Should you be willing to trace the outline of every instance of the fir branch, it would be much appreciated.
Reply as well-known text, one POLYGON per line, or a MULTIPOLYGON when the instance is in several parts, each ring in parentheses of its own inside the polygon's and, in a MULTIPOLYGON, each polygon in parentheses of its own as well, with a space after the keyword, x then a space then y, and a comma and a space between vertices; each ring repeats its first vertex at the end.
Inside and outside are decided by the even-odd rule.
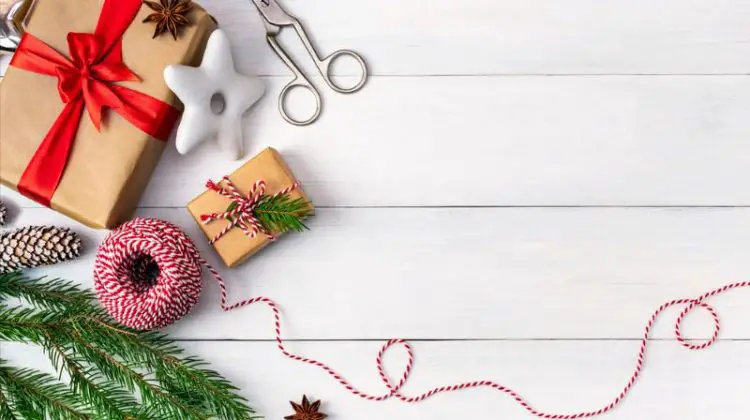
POLYGON ((9 307, 0 303, 0 340, 30 343, 43 344, 50 330, 64 328, 68 327, 78 319, 88 319, 92 322, 97 322, 96 318, 92 315, 88 314, 83 310, 69 311, 72 312, 84 312, 76 315, 72 315, 67 311, 45 311, 41 312, 28 307, 9 307))
POLYGON ((52 312, 39 312, 29 308, 15 307, 9 307, 4 305, 0 305, 0 340, 40 344, 44 342, 46 336, 45 332, 47 328, 59 324, 60 320, 60 314, 52 312))
POLYGON ((92 369, 87 369, 83 367, 84 362, 75 356, 67 354, 61 345, 49 335, 45 349, 53 366, 61 377, 65 371, 70 378, 70 384, 72 389, 101 418, 116 420, 128 420, 137 409, 138 405, 131 392, 129 393, 105 381, 101 374, 92 369))
MULTIPOLYGON (((121 326, 111 319, 104 310, 92 301, 92 294, 66 281, 58 280, 30 280, 15 274, 0 275, 0 299, 10 297, 19 298, 33 304, 35 308, 0 306, 0 340, 32 343, 43 347, 61 378, 64 372, 70 378, 71 392, 80 404, 100 418, 119 420, 145 419, 196 420, 211 419, 240 420, 259 419, 243 397, 236 394, 237 388, 214 371, 206 368, 206 363, 200 359, 182 356, 184 351, 162 334, 138 332, 121 326), (14 290, 4 285, 11 284, 20 285, 14 290), (134 393, 140 395, 141 404, 136 400, 134 393)), ((35 400, 21 399, 7 409, 2 405, 4 385, 0 381, 0 419, 37 419, 33 415, 35 400)))
POLYGON ((171 393, 182 393, 186 399, 194 400, 194 404, 212 415, 229 420, 255 418, 247 416, 247 400, 235 393, 238 389, 216 372, 205 368, 206 363, 199 359, 191 357, 182 358, 183 350, 167 339, 163 334, 152 332, 142 333, 137 336, 104 323, 89 323, 87 319, 77 325, 75 329, 81 343, 89 343, 106 349, 106 351, 134 364, 134 367, 153 367, 159 383, 171 393))
MULTIPOLYGON (((151 334, 150 338, 139 343, 142 348, 148 351, 153 358, 152 362, 158 366, 156 372, 163 380, 162 382, 177 392, 182 391, 190 394, 197 398, 212 414, 229 420, 246 419, 243 408, 248 404, 245 399, 233 392, 239 390, 232 383, 220 376, 217 372, 204 367, 208 364, 195 357, 180 358, 183 352, 180 348, 172 345, 160 334, 151 334), (151 346, 148 341, 152 341, 151 346)), ((255 419, 260 417, 251 417, 255 419)))
POLYGON ((19 272, 15 272, 3 277, 3 281, 0 284, 0 301, 10 297, 22 299, 38 308, 51 310, 62 309, 74 305, 80 305, 85 304, 94 298, 92 293, 71 282, 59 279, 49 279, 45 278, 35 279, 27 279, 19 272))
POLYGON ((17 369, 6 365, 4 360, 0 360, 0 387, 3 391, 3 395, 8 398, 6 406, 12 405, 14 409, 8 410, 12 416, 15 411, 24 418, 29 420, 36 419, 43 420, 47 419, 54 420, 88 420, 92 418, 76 396, 62 384, 56 381, 53 376, 30 369, 17 369))
MULTIPOLYGON (((11 406, 5 394, 5 392, 2 387, 2 381, 0 381, 0 420, 20 420, 20 418, 15 411, 11 406)), ((0 363, 2 363, 1 359, 0 363)))
MULTIPOLYGON (((230 420, 246 419, 243 408, 248 402, 233 392, 239 390, 232 383, 220 376, 217 372, 204 368, 205 363, 200 360, 191 358, 185 359, 180 362, 173 357, 171 363, 156 371, 161 378, 163 383, 175 392, 180 392, 191 395, 204 406, 206 410, 216 416, 230 420)), ((260 417, 251 417, 255 419, 260 417)))
POLYGON ((165 392, 159 384, 148 380, 146 376, 135 371, 131 367, 89 343, 79 334, 73 330, 72 334, 73 338, 70 344, 73 350, 80 354, 90 363, 98 368, 106 378, 132 391, 138 389, 145 405, 154 407, 155 412, 167 418, 182 419, 209 419, 206 415, 165 392))

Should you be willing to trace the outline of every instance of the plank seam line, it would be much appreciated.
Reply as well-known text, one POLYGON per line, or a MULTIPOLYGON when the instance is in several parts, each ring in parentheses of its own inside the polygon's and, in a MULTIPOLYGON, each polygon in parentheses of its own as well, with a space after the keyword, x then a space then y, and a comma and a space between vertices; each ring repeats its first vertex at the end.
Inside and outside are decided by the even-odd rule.
MULTIPOLYGON (((642 338, 499 338, 495 339, 485 338, 449 338, 445 339, 427 338, 416 339, 410 338, 405 340, 412 342, 431 343, 504 343, 557 342, 640 342, 642 338)), ((276 339, 215 338, 171 338, 177 342, 217 342, 240 343, 276 343, 276 339)), ((329 339, 285 339, 284 342, 299 343, 379 343, 388 339, 374 338, 361 339, 351 338, 329 339)), ((750 338, 719 338, 716 342, 750 342, 750 338)), ((648 341, 671 343, 679 341, 673 338, 653 338, 648 341)), ((706 340, 710 337, 694 337, 693 340, 706 340)))
MULTIPOLYGON (((446 73, 440 74, 436 73, 428 74, 380 74, 376 73, 367 75, 371 78, 390 78, 395 79, 402 78, 406 79, 411 78, 600 78, 633 77, 741 77, 750 76, 750 73, 478 73, 474 74, 470 73, 446 73)), ((289 74, 259 74, 258 77, 270 79, 283 78, 289 78, 289 74)), ((332 77, 350 78, 361 77, 359 74, 333 74, 332 77)), ((318 75, 309 77, 314 80, 323 78, 318 75)))
MULTIPOLYGON (((361 206, 316 206, 316 209, 350 209, 354 210, 361 209, 626 209, 683 209, 687 210, 700 209, 750 209, 750 205, 442 205, 426 205, 422 206, 418 205, 405 205, 401 206, 397 205, 372 206, 365 205, 361 206)), ((138 206, 137 210, 180 209, 184 209, 186 206, 138 206)), ((47 209, 46 207, 36 206, 25 206, 23 207, 15 206, 20 209, 47 209)))

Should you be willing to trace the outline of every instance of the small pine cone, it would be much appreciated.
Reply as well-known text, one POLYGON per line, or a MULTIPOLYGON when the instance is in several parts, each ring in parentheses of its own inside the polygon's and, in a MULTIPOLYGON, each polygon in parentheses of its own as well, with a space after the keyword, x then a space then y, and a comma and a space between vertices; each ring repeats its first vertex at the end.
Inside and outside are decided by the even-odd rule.
POLYGON ((7 213, 7 209, 3 202, 0 202, 0 226, 2 226, 5 224, 7 213))
POLYGON ((68 229, 49 226, 31 226, 7 232, 0 233, 0 273, 4 273, 18 270, 52 264, 74 259, 80 255, 81 247, 81 240, 79 236, 68 229))

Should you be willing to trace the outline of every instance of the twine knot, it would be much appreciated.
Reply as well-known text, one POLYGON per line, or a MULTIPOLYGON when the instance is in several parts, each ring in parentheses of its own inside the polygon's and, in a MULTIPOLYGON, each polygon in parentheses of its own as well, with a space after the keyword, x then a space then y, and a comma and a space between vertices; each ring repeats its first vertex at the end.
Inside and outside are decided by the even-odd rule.
POLYGON ((262 180, 256 180, 247 196, 242 194, 228 176, 224 176, 221 182, 217 184, 210 180, 205 184, 207 188, 229 199, 231 203, 226 211, 200 215, 203 224, 208 224, 218 220, 228 220, 229 224, 209 241, 212 245, 237 226, 251 239, 262 233, 271 241, 276 239, 274 234, 258 220, 255 213, 259 205, 267 199, 285 195, 299 187, 299 183, 297 182, 271 196, 266 195, 266 183, 262 180))

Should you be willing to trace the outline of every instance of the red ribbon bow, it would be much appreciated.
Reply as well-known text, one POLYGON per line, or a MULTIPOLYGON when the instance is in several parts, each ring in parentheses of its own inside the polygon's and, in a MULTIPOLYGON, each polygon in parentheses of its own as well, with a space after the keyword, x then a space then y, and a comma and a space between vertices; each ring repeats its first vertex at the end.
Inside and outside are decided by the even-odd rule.
POLYGON ((225 228, 210 240, 210 244, 214 244, 233 228, 238 226, 251 239, 263 232, 271 241, 275 240, 275 236, 255 217, 254 212, 258 205, 265 199, 285 195, 299 187, 298 181, 270 197, 265 195, 266 185, 263 180, 256 181, 252 187, 247 197, 243 195, 226 175, 222 180, 223 185, 218 185, 210 180, 206 183, 207 188, 231 200, 232 204, 231 209, 224 212, 214 213, 201 215, 201 221, 205 224, 218 220, 229 220, 230 222, 225 228))
POLYGON ((132 124, 156 139, 166 141, 179 116, 179 111, 170 105, 150 96, 113 83, 124 81, 141 81, 122 60, 122 36, 134 19, 141 7, 141 0, 105 0, 94 34, 70 32, 67 37, 70 59, 29 33, 25 34, 10 65, 36 73, 57 77, 59 97, 66 105, 50 129, 26 168, 18 185, 18 190, 25 195, 47 206, 62 178, 85 107, 95 127, 100 130, 104 118, 103 111, 105 107, 111 108, 132 124))

